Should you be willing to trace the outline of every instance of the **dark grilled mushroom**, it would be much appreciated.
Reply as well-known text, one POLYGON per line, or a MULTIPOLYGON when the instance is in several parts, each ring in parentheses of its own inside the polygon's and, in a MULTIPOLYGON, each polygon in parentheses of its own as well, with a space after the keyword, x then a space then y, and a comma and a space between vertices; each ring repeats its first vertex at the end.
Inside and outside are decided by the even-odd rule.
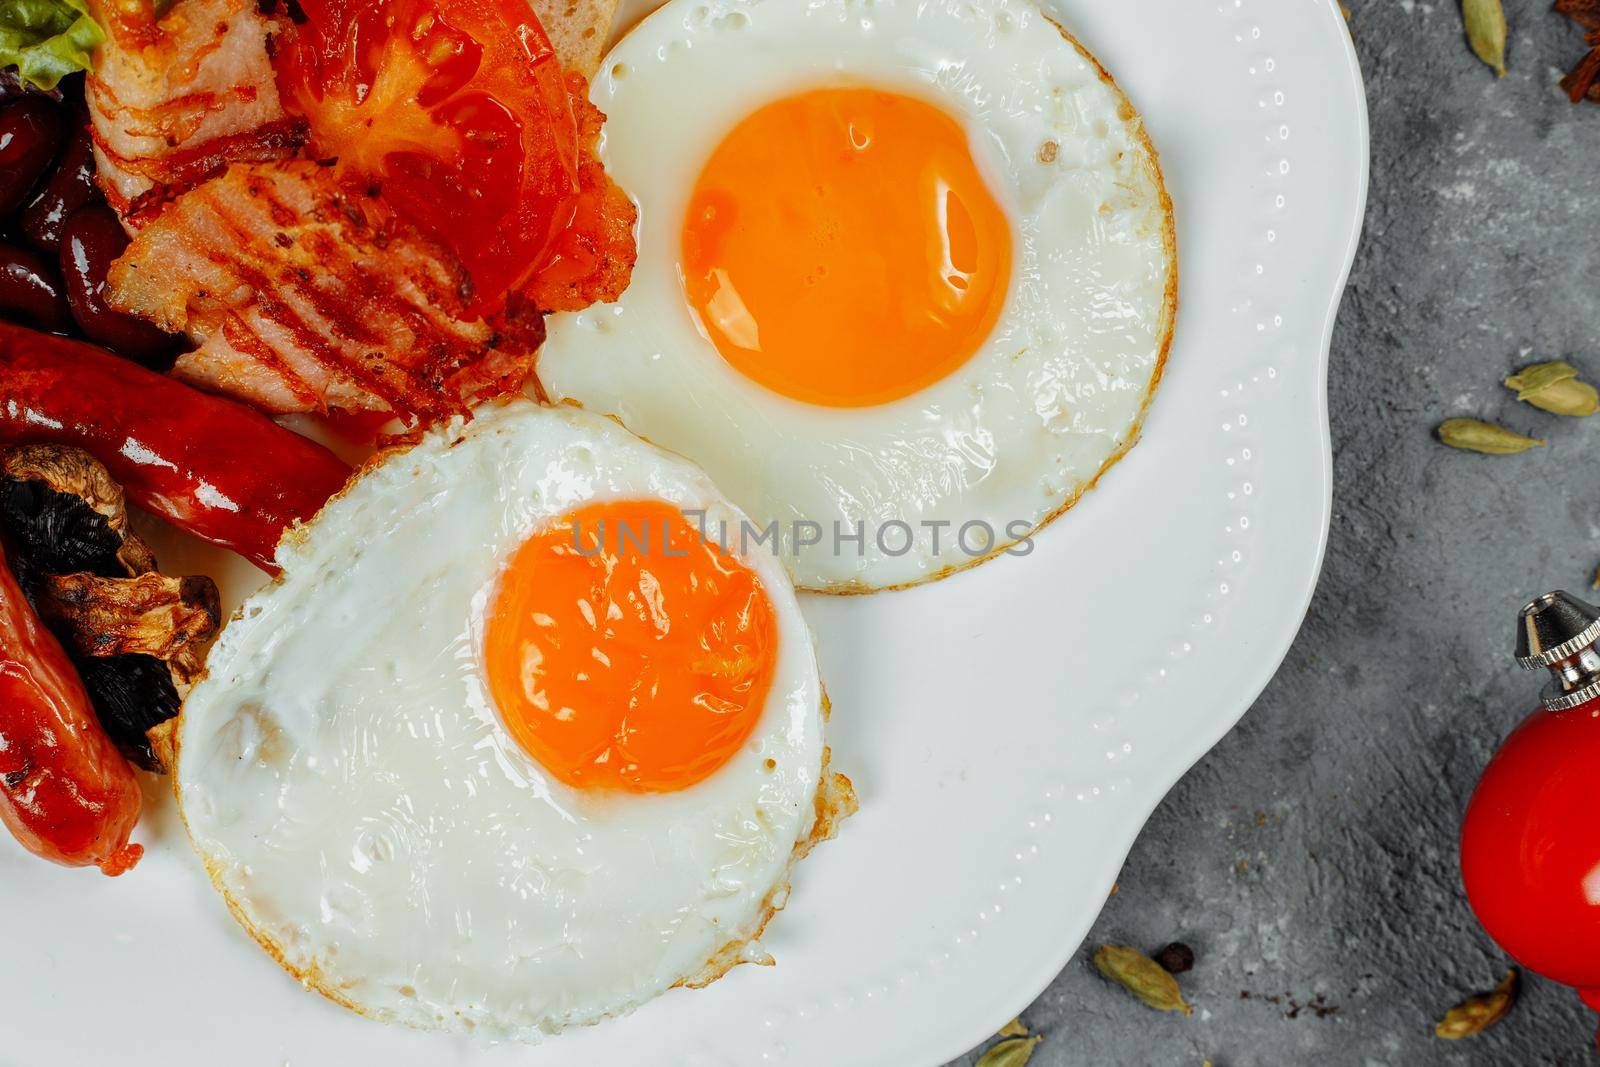
POLYGON ((218 590, 208 577, 176 578, 159 574, 153 554, 131 529, 121 488, 98 462, 82 451, 52 445, 32 445, 0 452, 0 536, 4 537, 13 570, 29 599, 72 657, 107 732, 130 759, 148 769, 161 769, 148 732, 176 715, 183 691, 200 671, 206 649, 220 622, 218 590))
POLYGON ((221 612, 216 589, 209 579, 196 577, 177 578, 151 572, 130 578, 106 578, 84 573, 44 576, 39 605, 47 623, 81 654, 98 658, 134 654, 169 661, 181 656, 193 645, 208 641, 216 632, 221 612))
POLYGON ((53 573, 89 571, 106 576, 132 576, 156 570, 153 554, 129 526, 123 491, 101 464, 80 450, 54 445, 32 445, 12 448, 0 454, 0 479, 4 479, 8 503, 5 516, 8 539, 15 539, 43 567, 53 573), (46 494, 77 500, 50 500, 46 494))

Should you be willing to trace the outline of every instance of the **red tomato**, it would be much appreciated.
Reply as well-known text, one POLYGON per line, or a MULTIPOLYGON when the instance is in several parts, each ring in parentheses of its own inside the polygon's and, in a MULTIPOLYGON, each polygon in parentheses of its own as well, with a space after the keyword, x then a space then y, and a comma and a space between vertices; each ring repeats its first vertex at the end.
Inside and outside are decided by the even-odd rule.
POLYGON ((1566 711, 1537 710, 1507 739, 1486 770, 1467 809, 1462 832, 1461 857, 1464 881, 1472 908, 1487 931, 1507 952, 1530 969, 1585 992, 1587 1002, 1600 1008, 1600 699, 1566 711))
POLYGON ((551 254, 554 241, 570 224, 578 201, 579 136, 563 75, 548 38, 525 0, 300 0, 305 17, 276 58, 279 86, 287 107, 308 118, 313 152, 338 159, 341 167, 375 187, 401 213, 430 231, 457 255, 474 282, 479 312, 498 308, 509 291, 521 287, 551 254))

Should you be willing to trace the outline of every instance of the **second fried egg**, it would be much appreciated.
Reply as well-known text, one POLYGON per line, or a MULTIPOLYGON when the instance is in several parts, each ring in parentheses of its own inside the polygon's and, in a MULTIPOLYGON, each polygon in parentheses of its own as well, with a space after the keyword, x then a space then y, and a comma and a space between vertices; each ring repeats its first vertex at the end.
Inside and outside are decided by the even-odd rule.
POLYGON ((1064 510, 1132 444, 1163 367, 1176 313, 1176 267, 1170 202, 1140 117, 1095 60, 1028 0, 673 0, 634 29, 609 55, 591 93, 610 121, 601 153, 610 172, 640 199, 639 259, 632 286, 617 303, 553 318, 538 372, 548 393, 614 414, 647 438, 695 459, 753 520, 753 538, 777 543, 798 585, 815 590, 863 591, 928 581, 1006 549, 1064 510))

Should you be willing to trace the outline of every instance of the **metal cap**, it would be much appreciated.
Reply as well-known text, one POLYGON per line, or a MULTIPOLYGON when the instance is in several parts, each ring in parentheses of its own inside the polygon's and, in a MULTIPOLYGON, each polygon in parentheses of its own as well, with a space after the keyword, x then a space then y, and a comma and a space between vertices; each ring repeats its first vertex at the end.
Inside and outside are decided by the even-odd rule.
POLYGON ((1564 591, 1556 591, 1541 596, 1524 607, 1519 613, 1516 638, 1516 660, 1523 668, 1533 670, 1550 666, 1570 658, 1586 648, 1600 642, 1600 610, 1564 591))
POLYGON ((1600 651, 1594 647, 1600 642, 1600 610, 1561 590, 1539 597, 1519 612, 1516 640, 1516 659, 1527 670, 1547 668, 1553 677, 1542 693, 1543 706, 1553 712, 1569 710, 1600 697, 1600 651))

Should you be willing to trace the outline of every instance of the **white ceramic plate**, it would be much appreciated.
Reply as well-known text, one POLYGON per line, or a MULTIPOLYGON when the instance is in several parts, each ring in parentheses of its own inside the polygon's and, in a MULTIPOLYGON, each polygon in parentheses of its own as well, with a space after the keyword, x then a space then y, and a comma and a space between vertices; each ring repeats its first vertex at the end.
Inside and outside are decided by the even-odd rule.
MULTIPOLYGON (((1178 339, 1141 444, 1025 558, 1006 558, 925 589, 867 599, 810 601, 832 698, 835 759, 860 789, 861 813, 799 867, 791 904, 768 931, 777 968, 741 967, 706 991, 673 991, 630 1018, 533 1047, 490 1047, 368 1023, 298 988, 235 927, 192 856, 164 787, 152 784, 144 864, 123 880, 52 868, 0 844, 5 966, 0 971, 0 1063, 109 1062, 156 1065, 454 1064, 929 1065, 961 1054, 1025 1007, 1067 962, 1094 920, 1140 827, 1169 786, 1235 723, 1278 666, 1301 620, 1318 572, 1329 512, 1330 458, 1324 387, 1330 332, 1364 211, 1368 141, 1361 77, 1335 0, 1054 0, 1058 15, 1111 69, 1145 116, 1177 206, 1182 285, 1178 339)), ((164 560, 176 568, 210 564, 180 550, 164 560)))

